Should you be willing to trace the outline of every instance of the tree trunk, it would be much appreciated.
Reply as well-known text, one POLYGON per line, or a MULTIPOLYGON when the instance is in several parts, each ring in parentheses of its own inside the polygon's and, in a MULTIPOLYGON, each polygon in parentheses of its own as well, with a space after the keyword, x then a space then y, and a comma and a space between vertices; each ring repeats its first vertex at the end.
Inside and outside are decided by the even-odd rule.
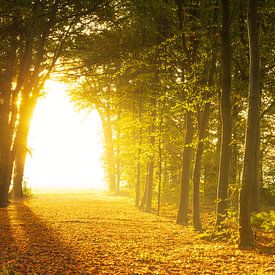
POLYGON ((146 212, 150 213, 152 210, 152 201, 153 185, 154 167, 154 161, 152 161, 149 163, 148 174, 148 178, 147 195, 147 199, 146 203, 145 212, 146 212))
MULTIPOLYGON (((202 231, 202 226, 200 216, 200 193, 199 186, 200 188, 201 170, 201 163, 204 147, 204 143, 203 139, 205 138, 207 125, 208 125, 209 118, 210 112, 211 104, 209 101, 205 104, 203 112, 198 112, 198 132, 199 142, 197 148, 193 172, 193 220, 194 228, 198 231, 202 231), (200 113, 202 113, 201 119, 200 117, 200 113)), ((208 85, 209 88, 213 86, 216 68, 216 44, 214 41, 213 48, 213 54, 212 59, 210 64, 208 80, 206 81, 205 76, 202 82, 208 85)), ((209 95, 210 94, 206 93, 205 98, 207 100, 209 99, 209 95)), ((214 18, 214 22, 216 22, 216 12, 214 18)), ((205 74, 207 73, 205 69, 205 74)))
POLYGON ((135 203, 135 207, 139 207, 140 195, 140 187, 141 169, 141 154, 142 136, 142 129, 141 124, 142 112, 141 95, 140 97, 139 104, 138 109, 139 107, 139 140, 138 145, 137 162, 137 170, 136 187, 136 194, 135 203))
POLYGON ((109 187, 109 191, 111 192, 115 192, 116 190, 116 185, 115 166, 114 149, 113 142, 113 138, 111 124, 111 120, 109 107, 108 105, 106 112, 106 114, 103 114, 103 111, 98 108, 97 109, 99 114, 101 118, 103 131, 104 135, 105 143, 106 166, 108 178, 109 187))
POLYGON ((258 139, 259 135, 258 132, 260 120, 260 103, 261 99, 260 82, 260 66, 259 45, 259 41, 257 11, 257 0, 248 0, 248 20, 249 46, 250 62, 249 85, 248 110, 248 114, 246 131, 245 148, 243 171, 242 183, 240 195, 239 233, 240 235, 239 248, 255 248, 255 241, 250 219, 251 211, 251 194, 254 182, 255 182, 255 175, 254 171, 258 153, 258 139))
POLYGON ((188 225, 188 212, 189 190, 189 185, 191 170, 190 172, 192 154, 192 150, 191 145, 193 137, 193 115, 191 111, 186 112, 186 128, 185 143, 183 152, 182 167, 181 191, 180 196, 180 202, 176 221, 178 225, 179 224, 188 225))
POLYGON ((239 169, 239 156, 240 158, 239 146, 238 125, 237 125, 239 109, 237 105, 235 104, 232 111, 232 139, 233 141, 231 145, 231 153, 230 176, 230 182, 232 186, 229 191, 230 205, 229 207, 232 207, 237 210, 238 208, 239 188, 240 184, 238 179, 239 169))
POLYGON ((143 195, 141 203, 139 209, 143 210, 147 201, 148 193, 148 184, 149 168, 149 163, 147 163, 146 174, 146 180, 145 182, 143 195))
POLYGON ((200 194, 199 190, 201 173, 201 162, 203 151, 204 143, 203 145, 203 140, 205 136, 205 132, 208 122, 210 111, 210 103, 208 102, 205 106, 202 116, 201 122, 199 126, 199 141, 196 153, 194 166, 193 177, 193 220, 194 226, 197 231, 201 231, 202 229, 201 221, 200 216, 200 194))
POLYGON ((140 155, 140 147, 138 150, 138 159, 137 170, 136 187, 136 192, 135 203, 135 207, 139 207, 140 195, 140 182, 141 172, 140 155))
POLYGON ((231 152, 230 146, 231 138, 231 106, 230 102, 231 86, 231 59, 232 53, 231 53, 230 30, 230 0, 222 0, 222 31, 221 35, 222 43, 222 67, 223 71, 222 80, 221 109, 222 131, 222 140, 220 157, 219 172, 217 195, 216 229, 219 231, 224 225, 224 221, 227 215, 228 201, 228 193, 229 175, 231 152))
POLYGON ((161 214, 160 213, 161 198, 161 194, 162 176, 162 145, 161 147, 162 141, 162 130, 163 118, 163 114, 166 102, 164 101, 163 105, 160 111, 160 115, 159 130, 159 139, 158 143, 159 159, 159 175, 158 190, 157 211, 157 215, 161 214))
POLYGON ((259 120, 256 131, 256 143, 255 162, 255 166, 253 170, 254 175, 253 176, 253 180, 251 198, 251 212, 259 212, 259 197, 260 173, 259 165, 260 145, 260 122, 259 120))
POLYGON ((6 70, 1 77, 0 81, 1 95, 2 105, 0 102, 0 207, 5 207, 8 203, 8 195, 11 182, 12 157, 11 148, 14 130, 14 126, 13 120, 10 120, 10 116, 12 109, 12 104, 11 100, 13 99, 12 83, 14 76, 15 72, 16 58, 16 51, 18 43, 15 37, 12 37, 11 40, 10 50, 6 57, 9 62, 6 70))
POLYGON ((35 92, 37 93, 33 93, 32 97, 30 98, 29 94, 23 94, 20 106, 19 115, 19 120, 17 128, 13 151, 15 157, 14 162, 14 173, 13 182, 12 197, 15 199, 23 199, 23 193, 22 186, 24 174, 26 157, 27 153, 27 144, 31 120, 38 98, 39 93, 35 92))
POLYGON ((119 193, 120 191, 121 170, 120 157, 120 147, 119 143, 120 135, 120 125, 119 125, 121 117, 121 111, 119 108, 118 112, 118 116, 117 123, 118 126, 117 131, 117 139, 118 139, 116 159, 116 193, 119 193))
MULTIPOLYGON (((154 152, 150 157, 149 155, 150 160, 148 168, 148 177, 147 194, 147 198, 145 210, 147 212, 151 212, 152 208, 152 201, 153 187, 154 169, 154 152)), ((156 116, 155 112, 154 111, 152 116, 153 118, 152 122, 150 129, 150 144, 153 149, 155 141, 154 133, 155 129, 154 124, 156 116)))

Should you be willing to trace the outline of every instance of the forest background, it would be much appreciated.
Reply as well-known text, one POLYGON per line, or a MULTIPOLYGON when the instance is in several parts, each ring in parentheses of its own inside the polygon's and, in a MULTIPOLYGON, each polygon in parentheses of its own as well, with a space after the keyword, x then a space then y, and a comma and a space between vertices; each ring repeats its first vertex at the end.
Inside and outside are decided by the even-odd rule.
POLYGON ((176 207, 178 211, 176 223, 186 225, 192 225, 198 232, 214 220, 205 214, 215 211, 215 237, 228 238, 230 232, 239 232, 240 248, 255 247, 255 237, 250 220, 268 230, 274 230, 274 187, 274 96, 273 85, 274 65, 272 1, 223 1, 141 0, 128 1, 110 0, 80 1, 62 0, 7 1, 1 0, 0 11, 0 180, 0 205, 7 206, 10 192, 14 200, 22 198, 25 160, 28 151, 27 140, 32 115, 38 99, 43 93, 43 87, 47 79, 54 77, 71 84, 70 96, 79 109, 98 110, 103 126, 105 150, 104 162, 109 189, 114 193, 126 192, 135 197, 135 206, 147 212, 161 213, 161 207, 176 207))

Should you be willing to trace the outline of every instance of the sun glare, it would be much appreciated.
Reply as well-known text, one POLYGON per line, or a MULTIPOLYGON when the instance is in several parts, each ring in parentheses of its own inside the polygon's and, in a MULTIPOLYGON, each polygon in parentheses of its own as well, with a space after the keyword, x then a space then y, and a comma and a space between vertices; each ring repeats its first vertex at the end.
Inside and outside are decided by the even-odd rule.
POLYGON ((103 151, 101 141, 101 124, 99 116, 95 110, 88 114, 86 112, 79 113, 74 110, 72 104, 66 95, 66 84, 50 80, 46 84, 46 95, 38 101, 31 124, 28 143, 31 153, 27 157, 26 163, 25 178, 28 185, 36 192, 43 192, 52 189, 58 190, 69 189, 81 190, 86 189, 106 189, 103 169, 100 160, 103 151))

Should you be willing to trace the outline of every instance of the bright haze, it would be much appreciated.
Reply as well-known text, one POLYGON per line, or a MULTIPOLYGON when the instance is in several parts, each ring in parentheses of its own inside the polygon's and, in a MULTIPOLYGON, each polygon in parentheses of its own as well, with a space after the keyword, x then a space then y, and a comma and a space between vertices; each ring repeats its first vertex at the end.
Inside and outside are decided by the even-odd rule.
POLYGON ((28 154, 26 163, 25 180, 34 192, 63 191, 66 189, 69 191, 92 189, 106 189, 103 168, 100 160, 103 153, 101 121, 98 114, 95 110, 90 113, 79 113, 75 111, 72 104, 66 95, 66 85, 59 82, 49 80, 46 84, 46 95, 40 98, 36 107, 31 124, 28 144, 31 154, 28 154))

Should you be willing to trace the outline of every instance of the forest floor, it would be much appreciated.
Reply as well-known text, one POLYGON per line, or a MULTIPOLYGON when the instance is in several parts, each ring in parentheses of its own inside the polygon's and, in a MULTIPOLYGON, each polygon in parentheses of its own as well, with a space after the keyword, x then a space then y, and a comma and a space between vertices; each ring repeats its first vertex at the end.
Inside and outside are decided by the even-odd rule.
MULTIPOLYGON (((272 252, 266 253, 262 251, 239 251, 235 245, 222 242, 212 242, 203 240, 189 228, 181 226, 175 224, 174 220, 142 212, 133 207, 133 202, 127 198, 112 196, 102 193, 85 194, 39 195, 24 203, 14 203, 5 209, 0 209, 0 274, 35 274, 126 274, 275 274, 275 256, 272 252)), ((268 244, 274 243, 274 235, 269 235, 268 244)))

